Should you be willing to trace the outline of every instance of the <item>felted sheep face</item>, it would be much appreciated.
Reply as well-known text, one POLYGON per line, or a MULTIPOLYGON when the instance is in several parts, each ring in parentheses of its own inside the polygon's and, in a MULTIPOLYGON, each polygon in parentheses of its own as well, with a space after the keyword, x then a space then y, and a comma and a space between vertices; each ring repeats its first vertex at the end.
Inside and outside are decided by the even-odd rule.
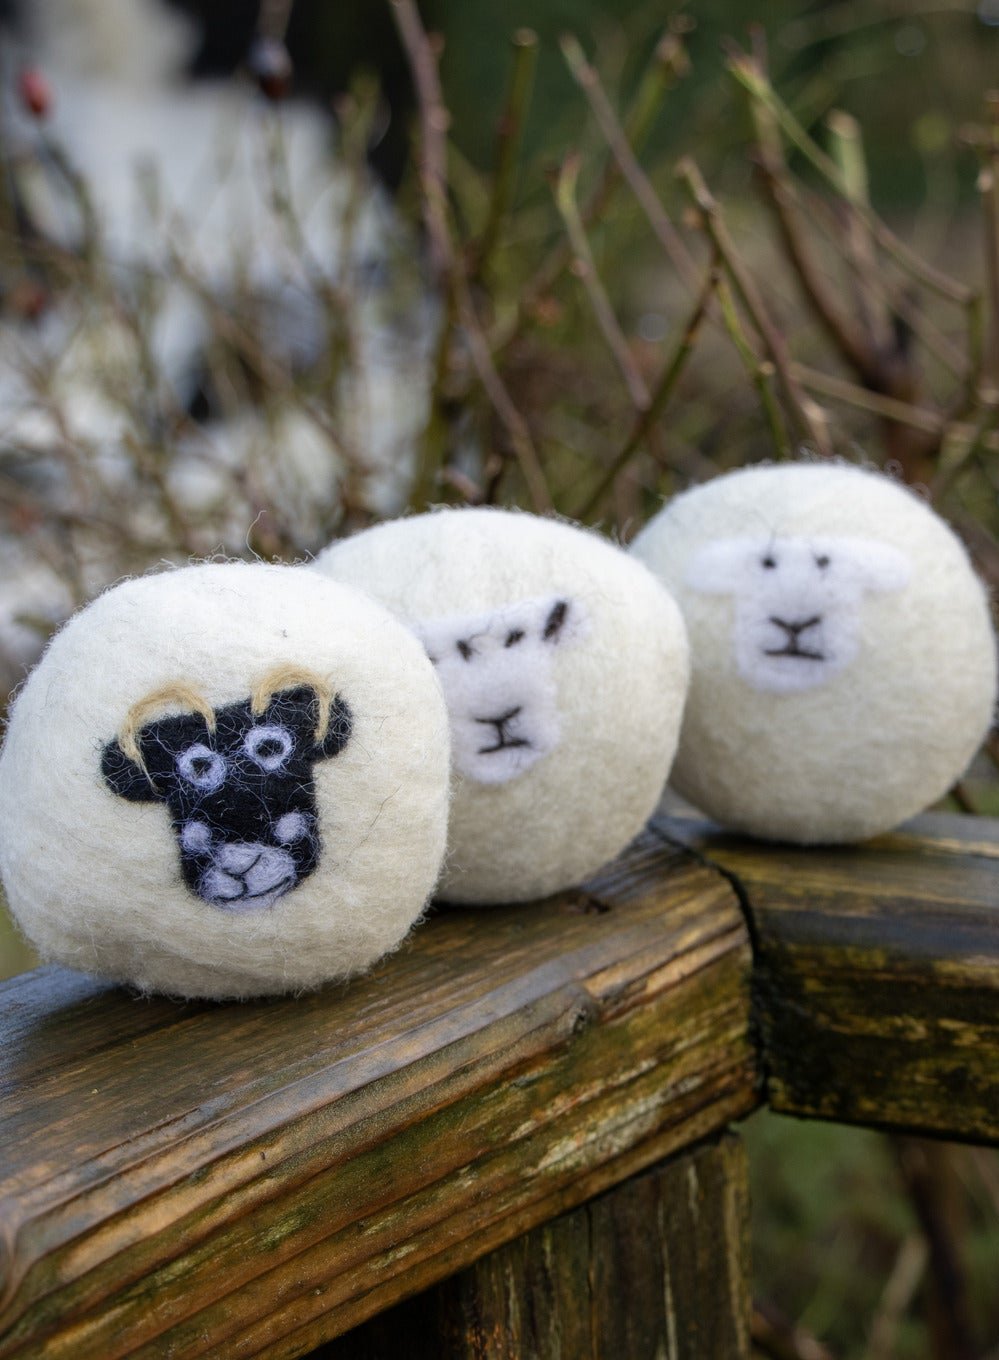
POLYGON ((446 861, 439 896, 468 904, 528 900, 580 882, 617 854, 642 827, 659 798, 675 748, 688 678, 687 642, 674 601, 642 566, 599 536, 557 521, 491 509, 441 510, 373 528, 329 548, 316 562, 317 570, 372 593, 415 631, 434 664, 449 708, 453 753, 453 792, 446 861))
POLYGON ((553 661, 556 650, 569 644, 583 632, 583 609, 579 604, 558 596, 522 601, 483 615, 465 615, 418 623, 415 629, 440 677, 450 714, 454 768, 465 777, 486 784, 500 784, 523 774, 557 747, 561 731, 553 661))
POLYGON ((738 674, 755 689, 784 693, 809 689, 827 682, 853 660, 860 646, 862 601, 865 593, 902 591, 910 577, 910 565, 904 554, 889 545, 859 538, 818 536, 814 537, 773 536, 725 538, 700 549, 688 566, 685 582, 695 591, 731 596, 734 602, 732 639, 738 674))
POLYGON ((720 822, 755 835, 808 843, 856 840, 890 828, 942 797, 966 768, 989 727, 995 702, 996 655, 987 599, 960 543, 942 521, 908 489, 879 474, 841 464, 803 463, 748 468, 716 479, 675 499, 637 536, 632 550, 675 591, 687 624, 692 650, 691 689, 671 781, 680 793, 720 822))
POLYGON ((238 997, 299 990, 356 973, 399 944, 421 912, 439 871, 445 845, 450 774, 448 717, 439 680, 418 640, 372 599, 311 572, 288 567, 229 564, 190 567, 128 581, 98 598, 57 634, 13 706, 0 764, 0 870, 13 912, 42 957, 150 990, 181 996, 238 997))
POLYGON ((351 737, 350 709, 338 694, 331 702, 321 681, 269 694, 267 684, 254 698, 213 709, 202 701, 194 712, 159 718, 123 740, 115 739, 104 747, 101 772, 115 793, 134 802, 165 802, 176 835, 184 879, 192 892, 215 907, 232 911, 266 910, 317 868, 321 850, 313 773, 314 762, 338 755, 351 737))

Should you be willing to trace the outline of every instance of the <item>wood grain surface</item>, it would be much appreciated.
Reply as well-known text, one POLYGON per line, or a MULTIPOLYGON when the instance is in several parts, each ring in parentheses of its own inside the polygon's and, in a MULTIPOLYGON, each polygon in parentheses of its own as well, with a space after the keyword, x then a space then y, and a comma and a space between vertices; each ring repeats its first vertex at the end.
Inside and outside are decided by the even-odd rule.
POLYGON ((314 1352, 310 1360, 579 1360, 739 1360, 749 1356, 748 1197, 745 1155, 740 1140, 730 1133, 676 1156, 511 1242, 427 1291, 400 1304, 314 1352))
POLYGON ((295 1357, 671 1153, 719 1130, 760 1099, 749 1007, 751 952, 737 897, 725 878, 650 833, 588 888, 522 907, 437 913, 392 957, 355 983, 304 997, 231 1005, 142 1000, 58 969, 41 969, 0 986, 0 1357, 114 1360, 120 1357, 295 1357))
POLYGON ((663 835, 690 845, 732 875, 748 907, 755 948, 754 1000, 771 1107, 784 1112, 982 1142, 999 1142, 999 820, 934 813, 862 846, 805 848, 754 843, 684 819, 659 818, 655 824, 663 835))

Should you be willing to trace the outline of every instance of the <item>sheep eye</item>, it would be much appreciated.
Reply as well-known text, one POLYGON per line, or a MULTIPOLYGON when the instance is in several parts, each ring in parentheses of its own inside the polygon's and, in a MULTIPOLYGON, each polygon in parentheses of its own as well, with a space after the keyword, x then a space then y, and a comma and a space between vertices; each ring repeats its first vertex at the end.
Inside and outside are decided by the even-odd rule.
POLYGON ((272 724, 254 726, 246 735, 243 743, 245 752, 259 767, 268 772, 272 772, 280 768, 286 761, 292 750, 294 744, 290 733, 283 727, 272 724))
POLYGON ((216 791, 225 781, 226 769, 225 762, 221 756, 202 743, 195 743, 182 752, 176 759, 177 768, 181 776, 200 792, 207 793, 216 791))
POLYGON ((459 653, 465 661, 469 661, 473 655, 473 650, 470 644, 464 640, 458 640, 456 645, 459 653))
POLYGON ((761 565, 766 569, 772 569, 776 568, 777 564, 776 558, 771 554, 766 554, 761 560, 761 565))
POLYGON ((515 629, 509 633, 505 641, 504 646, 508 648, 520 642, 525 635, 523 629, 515 629))
POLYGON ((816 565, 820 570, 824 570, 830 565, 830 559, 828 555, 823 554, 815 558, 816 565))

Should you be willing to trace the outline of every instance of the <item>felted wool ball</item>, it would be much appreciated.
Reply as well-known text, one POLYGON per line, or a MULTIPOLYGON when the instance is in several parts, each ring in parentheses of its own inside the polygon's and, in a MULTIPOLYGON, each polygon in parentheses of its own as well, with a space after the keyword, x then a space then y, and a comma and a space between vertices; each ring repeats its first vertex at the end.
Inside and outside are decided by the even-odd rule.
POLYGON ((42 957, 153 991, 181 996, 238 997, 303 989, 362 970, 401 941, 421 912, 438 874, 446 837, 449 762, 447 713, 437 676, 416 639, 375 602, 351 589, 295 568, 231 563, 195 566, 129 581, 101 596, 57 633, 14 705, 0 762, 0 871, 14 915, 42 957))
POLYGON ((441 680, 450 712, 453 755, 453 790, 449 845, 439 896, 471 904, 532 899, 578 883, 618 853, 640 831, 662 791, 675 748, 688 678, 687 642, 675 602, 644 567, 595 533, 525 513, 465 508, 445 509, 384 524, 332 545, 314 564, 323 573, 372 592, 420 636, 441 680))
POLYGON ((679 792, 719 822, 764 838, 810 843, 853 841, 889 829, 941 797, 964 771, 990 726, 996 697, 996 649, 987 597, 957 537, 917 495, 884 475, 844 464, 813 463, 754 466, 719 478, 677 497, 637 536, 632 549, 674 591, 687 621, 692 651, 692 682, 672 783, 679 792))

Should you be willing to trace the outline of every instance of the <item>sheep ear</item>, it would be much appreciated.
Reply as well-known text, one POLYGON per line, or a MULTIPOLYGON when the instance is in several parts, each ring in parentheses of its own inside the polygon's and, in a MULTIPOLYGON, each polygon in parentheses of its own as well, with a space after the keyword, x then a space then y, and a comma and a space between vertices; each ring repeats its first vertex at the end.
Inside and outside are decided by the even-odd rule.
POLYGON ((727 594, 735 592, 744 578, 747 561, 753 547, 746 538, 728 538, 712 542, 698 550, 688 563, 685 575, 685 584, 697 591, 714 594, 727 594))
POLYGON ((882 592, 896 592, 906 588, 911 578, 911 561, 902 551, 890 545, 871 540, 858 539, 849 544, 849 560, 856 574, 859 584, 867 590, 882 592))
POLYGON ((331 705, 327 730, 321 742, 315 744, 313 752, 314 759, 335 757, 345 748, 352 734, 353 720, 350 708, 340 695, 335 695, 331 705))
POLYGON ((156 789, 148 773, 123 751, 118 741, 114 739, 103 747, 101 769, 105 783, 116 794, 132 802, 154 802, 163 801, 162 796, 156 789))

